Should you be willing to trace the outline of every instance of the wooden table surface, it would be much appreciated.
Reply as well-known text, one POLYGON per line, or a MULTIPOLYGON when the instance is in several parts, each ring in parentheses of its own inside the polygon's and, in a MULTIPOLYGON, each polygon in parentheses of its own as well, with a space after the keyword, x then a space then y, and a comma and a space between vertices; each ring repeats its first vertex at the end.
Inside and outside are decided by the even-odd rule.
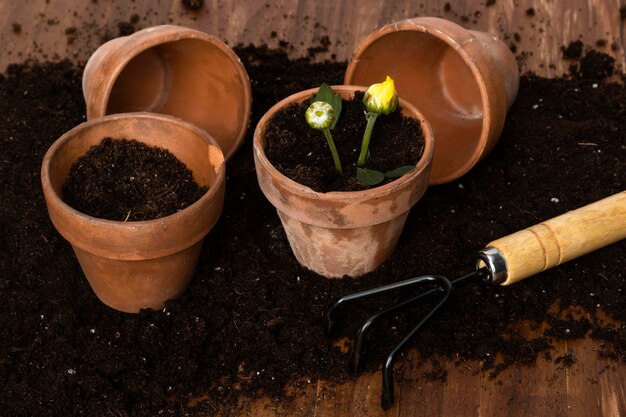
MULTIPOLYGON (((30 58, 41 59, 69 58, 83 63, 97 47, 106 31, 116 35, 118 22, 128 22, 134 14, 139 15, 138 28, 170 23, 195 28, 217 36, 230 45, 254 43, 277 46, 279 40, 289 40, 291 56, 305 55, 310 46, 319 46, 324 35, 330 40, 329 52, 317 55, 318 59, 329 58, 331 53, 339 60, 348 60, 359 40, 382 25, 406 18, 427 15, 445 17, 472 29, 487 31, 516 46, 522 70, 549 77, 566 73, 569 63, 561 58, 561 47, 579 39, 589 48, 596 48, 615 57, 620 68, 624 70, 624 20, 620 16, 620 7, 626 7, 626 0, 497 0, 492 6, 485 6, 486 0, 434 0, 386 2, 382 0, 365 0, 301 1, 296 0, 256 1, 205 0, 205 8, 198 12, 188 12, 178 0, 83 0, 5 0, 0 2, 0 72, 9 64, 30 58)), ((578 362, 568 367, 541 360, 535 366, 510 368, 494 379, 481 371, 478 363, 467 363, 460 367, 444 362, 448 375, 446 384, 425 381, 414 352, 402 360, 405 376, 415 375, 414 382, 404 382, 396 386, 396 402, 390 411, 384 412, 379 408, 381 387, 379 374, 367 374, 341 385, 324 382, 303 383, 296 400, 285 404, 256 400, 244 404, 240 415, 269 416, 281 415, 326 417, 335 416, 534 416, 580 416, 591 417, 626 416, 626 367, 597 357, 591 339, 557 342, 553 357, 566 355, 573 348, 578 362)))

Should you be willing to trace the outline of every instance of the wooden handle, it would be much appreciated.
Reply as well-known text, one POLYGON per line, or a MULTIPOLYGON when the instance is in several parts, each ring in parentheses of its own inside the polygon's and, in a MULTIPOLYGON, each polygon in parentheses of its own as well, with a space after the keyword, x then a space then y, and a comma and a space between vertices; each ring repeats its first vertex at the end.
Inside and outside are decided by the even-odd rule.
POLYGON ((492 247, 498 250, 504 259, 506 266, 505 280, 500 285, 509 285, 590 252, 626 238, 626 190, 617 194, 512 234, 489 243, 486 247, 492 247))

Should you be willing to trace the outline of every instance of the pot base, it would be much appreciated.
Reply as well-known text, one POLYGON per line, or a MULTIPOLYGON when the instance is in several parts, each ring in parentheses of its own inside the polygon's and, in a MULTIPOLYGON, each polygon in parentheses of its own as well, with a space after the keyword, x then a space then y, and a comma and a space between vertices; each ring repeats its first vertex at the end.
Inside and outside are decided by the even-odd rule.
POLYGON ((344 276, 358 277, 374 270, 390 256, 394 250, 408 216, 408 212, 389 221, 372 226, 349 229, 332 229, 306 224, 277 211, 295 257, 301 265, 327 278, 340 278, 344 276))
POLYGON ((161 309, 166 301, 177 298, 183 294, 191 280, 197 264, 202 246, 202 241, 189 248, 177 253, 168 256, 155 259, 137 260, 121 260, 107 258, 93 254, 72 246, 81 267, 91 287, 98 298, 105 304, 114 309, 129 313, 138 313, 141 309, 150 308, 154 310, 161 309))

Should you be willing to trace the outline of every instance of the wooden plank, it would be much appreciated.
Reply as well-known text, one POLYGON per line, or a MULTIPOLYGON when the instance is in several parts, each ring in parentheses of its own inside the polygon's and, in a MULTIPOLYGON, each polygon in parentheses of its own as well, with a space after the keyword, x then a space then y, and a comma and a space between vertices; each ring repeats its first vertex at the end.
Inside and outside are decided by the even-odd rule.
MULTIPOLYGON (((380 373, 365 374, 342 384, 318 381, 314 394, 310 387, 308 393, 301 393, 295 402, 283 405, 275 404, 271 407, 258 408, 262 402, 250 403, 242 409, 239 415, 278 416, 284 415, 326 417, 356 415, 370 417, 418 415, 426 417, 455 415, 472 416, 486 416, 499 415, 507 417, 544 416, 576 416, 597 417, 626 415, 626 367, 598 356, 596 342, 589 338, 579 340, 554 342, 549 359, 540 356, 536 364, 525 366, 512 366, 492 378, 490 371, 480 371, 481 365, 477 362, 463 362, 460 366, 443 358, 438 358, 447 374, 447 381, 443 383, 425 378, 424 373, 430 371, 430 367, 421 362, 418 354, 413 351, 399 361, 399 371, 403 376, 396 379, 396 401, 392 409, 386 412, 379 407, 381 388, 380 373), (557 359, 568 356, 575 359, 571 366, 557 359)), ((534 329, 527 323, 517 323, 517 330, 530 338, 540 335, 543 329, 534 329)))
MULTIPOLYGON (((480 370, 480 364, 474 362, 464 363, 461 367, 444 358, 437 358, 439 365, 446 374, 445 382, 432 377, 428 378, 423 374, 433 371, 430 366, 421 364, 416 353, 410 352, 404 378, 401 383, 397 400, 399 407, 399 416, 406 416, 413 415, 418 411, 421 416, 445 416, 474 415, 480 408, 481 393, 483 385, 483 376, 480 370)), ((433 372, 440 373, 439 369, 433 372)))
POLYGON ((550 77, 567 72, 571 62, 562 59, 561 48, 578 39, 586 45, 613 55, 624 69, 623 21, 618 10, 626 4, 626 0, 497 0, 492 6, 485 6, 485 0, 434 0, 386 2, 382 0, 363 2, 344 0, 317 2, 297 0, 263 1, 207 0, 203 9, 197 12, 186 10, 178 0, 140 1, 128 2, 124 0, 78 2, 69 0, 27 0, 18 2, 0 1, 0 71, 10 63, 21 61, 28 57, 38 59, 55 59, 67 57, 83 63, 105 38, 120 34, 117 24, 131 21, 136 14, 138 28, 170 23, 191 27, 217 36, 230 45, 255 43, 278 47, 280 41, 289 42, 287 49, 292 56, 306 56, 310 47, 319 47, 325 38, 329 41, 328 51, 316 54, 318 59, 348 60, 356 46, 365 36, 381 26, 403 19, 419 16, 439 16, 453 21, 473 30, 488 31, 514 47, 523 70, 550 77), (22 27, 18 34, 13 27, 14 23, 22 27), (607 41, 605 46, 597 46, 599 40, 607 41))
POLYGON ((289 416, 337 417, 346 416, 382 417, 418 415, 423 417, 456 416, 551 417, 555 416, 616 417, 626 415, 626 368, 606 359, 600 359, 597 354, 595 342, 589 338, 570 342, 562 341, 555 342, 551 361, 540 357, 533 366, 513 366, 492 378, 489 372, 480 372, 480 364, 476 362, 467 362, 459 366, 442 358, 443 369, 447 370, 447 381, 443 383, 426 379, 422 374, 428 370, 414 351, 410 353, 401 367, 405 377, 396 382, 396 402, 390 411, 383 411, 380 407, 380 373, 365 374, 342 384, 319 381, 314 392, 303 393, 292 403, 267 405, 269 400, 260 400, 246 404, 237 415, 266 417, 289 416), (573 353, 577 361, 571 366, 555 363, 557 358, 573 353))
POLYGON ((585 415, 587 417, 617 417, 626 415, 626 367, 618 365, 609 360, 598 358, 597 347, 590 339, 570 343, 576 356, 576 365, 566 369, 567 379, 568 415, 573 416, 585 415))
MULTIPOLYGON (((314 410, 313 416, 318 417, 330 417, 345 414, 346 410, 350 410, 350 414, 366 417, 372 417, 379 416, 382 411, 380 408, 380 396, 381 388, 378 374, 366 374, 348 383, 337 385, 339 384, 321 382, 317 384, 319 388, 314 410)), ((389 411, 389 416, 398 416, 397 408, 389 411)))

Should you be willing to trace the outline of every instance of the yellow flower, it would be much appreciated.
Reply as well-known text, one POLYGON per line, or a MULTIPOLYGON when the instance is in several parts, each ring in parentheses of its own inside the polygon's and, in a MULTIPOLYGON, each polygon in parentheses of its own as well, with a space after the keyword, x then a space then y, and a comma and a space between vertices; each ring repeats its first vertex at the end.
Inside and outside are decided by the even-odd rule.
POLYGON ((388 115, 396 109, 398 104, 398 98, 396 93, 394 81, 391 77, 387 76, 384 82, 371 85, 365 93, 363 101, 368 112, 388 115))

